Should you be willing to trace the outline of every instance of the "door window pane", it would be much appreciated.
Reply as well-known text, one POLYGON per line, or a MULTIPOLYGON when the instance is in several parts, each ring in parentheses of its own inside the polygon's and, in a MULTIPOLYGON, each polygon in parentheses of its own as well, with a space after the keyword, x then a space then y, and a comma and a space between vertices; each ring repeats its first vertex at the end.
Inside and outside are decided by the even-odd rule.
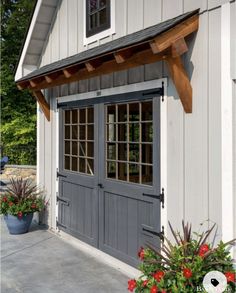
POLYGON ((86 108, 77 109, 69 110, 65 110, 64 115, 64 169, 69 171, 86 173, 92 175, 93 175, 94 171, 94 111, 93 107, 88 107, 86 108))
POLYGON ((107 115, 106 122, 106 152, 107 170, 106 177, 114 179, 139 184, 152 185, 153 145, 153 124, 152 120, 153 114, 153 105, 152 101, 145 101, 143 102, 133 102, 126 104, 106 105, 106 111, 107 115))

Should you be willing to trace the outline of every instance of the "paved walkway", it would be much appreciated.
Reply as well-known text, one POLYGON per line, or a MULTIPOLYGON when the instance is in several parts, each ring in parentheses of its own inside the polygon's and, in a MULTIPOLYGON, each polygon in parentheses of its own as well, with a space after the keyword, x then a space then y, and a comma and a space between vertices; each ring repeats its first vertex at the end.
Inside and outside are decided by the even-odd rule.
POLYGON ((69 293, 110 293, 114 292, 121 293, 127 292, 127 281, 128 277, 116 270, 80 251, 44 229, 39 229, 38 226, 33 226, 29 233, 20 235, 9 235, 4 222, 1 216, 1 293, 69 293))

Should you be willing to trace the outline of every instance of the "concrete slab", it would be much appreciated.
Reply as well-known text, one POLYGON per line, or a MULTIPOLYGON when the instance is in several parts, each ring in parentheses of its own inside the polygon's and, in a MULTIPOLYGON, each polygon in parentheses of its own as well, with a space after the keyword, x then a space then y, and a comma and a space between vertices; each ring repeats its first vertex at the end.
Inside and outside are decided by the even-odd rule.
POLYGON ((13 293, 17 292, 24 293, 82 293, 106 293, 115 292, 119 293, 127 292, 127 276, 82 252, 46 230, 35 225, 31 229, 29 233, 20 235, 9 235, 3 219, 1 218, 1 293, 13 293))

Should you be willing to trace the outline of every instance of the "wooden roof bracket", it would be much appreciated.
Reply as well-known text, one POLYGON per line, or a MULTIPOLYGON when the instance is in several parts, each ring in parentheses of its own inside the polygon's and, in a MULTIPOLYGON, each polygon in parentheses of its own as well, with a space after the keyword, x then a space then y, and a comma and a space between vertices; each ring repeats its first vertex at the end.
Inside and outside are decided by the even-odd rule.
POLYGON ((184 109, 186 113, 192 113, 192 87, 189 80, 188 76, 182 63, 181 57, 180 56, 174 57, 172 55, 168 55, 166 59, 165 60, 168 66, 170 73, 172 79, 178 93, 184 109))
POLYGON ((41 91, 42 90, 37 90, 32 92, 44 114, 47 120, 50 121, 50 105, 49 105, 41 91))

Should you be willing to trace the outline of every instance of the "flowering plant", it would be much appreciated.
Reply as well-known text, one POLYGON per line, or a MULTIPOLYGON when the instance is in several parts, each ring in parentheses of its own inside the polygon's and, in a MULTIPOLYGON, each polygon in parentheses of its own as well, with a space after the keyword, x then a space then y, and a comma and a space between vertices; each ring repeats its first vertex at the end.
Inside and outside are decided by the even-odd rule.
POLYGON ((128 290, 132 292, 155 293, 159 292, 166 293, 184 293, 201 291, 206 293, 202 284, 204 276, 211 271, 220 271, 225 275, 228 284, 227 288, 228 292, 235 292, 236 288, 235 281, 235 271, 233 267, 233 262, 228 247, 235 244, 235 239, 226 243, 220 242, 217 247, 213 248, 213 243, 208 243, 207 239, 216 226, 214 225, 207 231, 201 234, 193 233, 197 236, 194 238, 191 232, 191 225, 185 225, 183 221, 183 236, 179 233, 175 233, 169 222, 170 228, 176 243, 172 244, 170 240, 165 237, 160 249, 159 249, 148 243, 146 248, 141 247, 138 253, 139 258, 142 262, 140 268, 143 274, 136 280, 132 279, 128 281, 128 290))
POLYGON ((40 190, 38 186, 27 179, 26 180, 20 179, 10 179, 10 185, 7 189, 5 193, 0 197, 0 214, 17 216, 22 219, 23 215, 43 210, 45 206, 45 201, 42 190, 40 190))

